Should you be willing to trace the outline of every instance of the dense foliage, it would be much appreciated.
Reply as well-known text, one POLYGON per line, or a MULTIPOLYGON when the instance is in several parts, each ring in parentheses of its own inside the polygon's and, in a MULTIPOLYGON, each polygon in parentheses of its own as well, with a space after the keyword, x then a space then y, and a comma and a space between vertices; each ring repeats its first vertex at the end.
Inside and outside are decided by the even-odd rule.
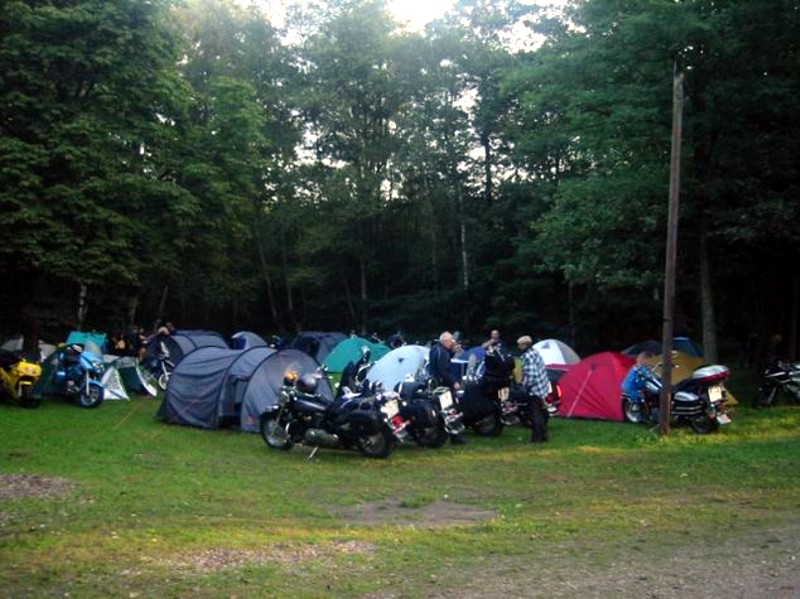
POLYGON ((582 351, 620 347, 660 333, 674 72, 685 76, 677 330, 701 339, 712 356, 719 344, 780 332, 794 351, 800 306, 798 167, 800 2, 785 0, 727 3, 704 0, 585 0, 557 12, 511 1, 462 0, 443 18, 417 33, 401 28, 381 0, 333 0, 321 8, 295 9, 273 24, 254 2, 248 9, 230 0, 7 0, 0 7, 0 267, 3 279, 1 332, 57 337, 70 327, 113 329, 166 317, 182 326, 289 334, 300 329, 395 331, 423 337, 448 327, 481 336, 486 328, 564 338, 582 351))

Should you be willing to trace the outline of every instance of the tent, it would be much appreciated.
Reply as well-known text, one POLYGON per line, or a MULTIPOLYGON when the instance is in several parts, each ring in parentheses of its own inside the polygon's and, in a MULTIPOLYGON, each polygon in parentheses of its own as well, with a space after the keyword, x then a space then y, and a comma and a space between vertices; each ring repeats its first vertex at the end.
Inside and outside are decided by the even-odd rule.
POLYGON ((574 364, 579 362, 580 358, 576 352, 564 342, 554 339, 545 339, 534 344, 533 346, 539 353, 542 357, 546 365, 553 365, 574 364))
POLYGON ((176 365, 187 354, 195 349, 202 347, 207 347, 228 348, 228 345, 222 335, 213 331, 197 330, 180 330, 164 338, 163 342, 170 356, 170 360, 176 365))
MULTIPOLYGON (((702 358, 703 354, 702 347, 689 337, 673 337, 673 350, 680 352, 689 356, 698 357, 702 358)), ((625 348, 622 353, 635 358, 640 352, 647 351, 655 355, 662 354, 662 341, 650 339, 625 348)))
POLYGON ((416 378, 419 372, 424 366, 428 357, 429 349, 423 346, 415 345, 406 345, 390 351, 373 365, 367 373, 367 378, 370 383, 380 383, 384 389, 392 390, 409 376, 416 378))
POLYGON ((107 361, 107 358, 115 358, 115 356, 104 356, 105 366, 105 370, 102 376, 101 381, 105 389, 104 394, 104 400, 129 400, 130 398, 120 373, 116 365, 116 360, 107 361))
POLYGON ((622 406, 620 384, 635 362, 634 358, 616 352, 604 352, 587 357, 573 365, 560 377, 559 385, 563 394, 557 415, 568 418, 581 418, 620 421, 624 420, 622 406))
POLYGON ((318 362, 322 363, 331 351, 342 341, 348 337, 345 334, 337 332, 328 332, 308 331, 300 334, 291 342, 290 348, 299 350, 304 352, 315 358, 318 362))
MULTIPOLYGON (((276 350, 266 347, 256 347, 245 350, 238 350, 209 346, 205 346, 188 353, 177 365, 171 376, 158 416, 168 423, 194 426, 211 429, 232 425, 249 432, 258 432, 260 414, 277 401, 278 393, 287 371, 293 370, 303 374, 316 371, 320 366, 313 358, 297 350, 276 350)), ((332 400, 333 394, 327 379, 322 379, 318 392, 332 400)))
POLYGON ((156 387, 142 368, 137 358, 132 356, 124 356, 119 358, 113 363, 120 375, 124 386, 128 393, 134 394, 156 396, 157 392, 156 387))
POLYGON ((255 333, 248 331, 242 331, 235 334, 231 338, 231 342, 230 347, 233 349, 248 349, 254 347, 267 347, 268 345, 264 339, 255 333))
MULTIPOLYGON (((24 343, 24 337, 21 335, 17 335, 6 340, 0 347, 0 349, 3 349, 16 352, 22 351, 24 343)), ((52 344, 49 344, 39 339, 38 346, 38 355, 35 357, 38 362, 42 363, 51 355, 55 352, 56 346, 52 344)))
POLYGON ((99 356, 104 355, 106 348, 106 337, 105 333, 91 332, 71 331, 66 340, 66 345, 75 344, 80 344, 87 350, 99 356))
POLYGON ((360 337, 349 337, 339 342, 322 362, 328 372, 337 373, 342 373, 349 362, 355 363, 362 357, 362 348, 366 347, 370 352, 370 361, 377 362, 391 350, 385 343, 375 343, 360 337))

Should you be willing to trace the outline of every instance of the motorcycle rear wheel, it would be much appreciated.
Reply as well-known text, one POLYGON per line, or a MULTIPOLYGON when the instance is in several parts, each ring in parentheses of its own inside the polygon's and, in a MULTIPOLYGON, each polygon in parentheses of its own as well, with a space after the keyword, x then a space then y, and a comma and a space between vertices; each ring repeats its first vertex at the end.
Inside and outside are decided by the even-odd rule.
POLYGON ((448 438, 448 435, 441 423, 437 423, 435 426, 419 429, 415 429, 412 433, 416 441, 420 446, 430 448, 438 448, 445 444, 448 438))
POLYGON ((711 419, 705 413, 689 418, 689 424, 693 431, 698 434, 708 434, 716 432, 719 428, 719 424, 716 419, 711 419))
POLYGON ((474 424, 471 427, 478 436, 489 437, 496 437, 501 435, 505 427, 505 425, 500 417, 496 414, 492 414, 483 418, 474 424))
POLYGON ((382 428, 379 432, 371 435, 356 438, 356 444, 360 452, 367 457, 380 459, 387 458, 393 451, 395 447, 395 438, 393 432, 386 428, 382 428))
POLYGON ((82 390, 77 397, 77 402, 80 407, 89 409, 96 408, 102 404, 104 398, 102 388, 96 385, 89 385, 88 390, 82 390))
POLYGON ((294 444, 285 428, 277 417, 261 418, 260 427, 261 436, 269 447, 273 449, 287 451, 291 449, 294 444))

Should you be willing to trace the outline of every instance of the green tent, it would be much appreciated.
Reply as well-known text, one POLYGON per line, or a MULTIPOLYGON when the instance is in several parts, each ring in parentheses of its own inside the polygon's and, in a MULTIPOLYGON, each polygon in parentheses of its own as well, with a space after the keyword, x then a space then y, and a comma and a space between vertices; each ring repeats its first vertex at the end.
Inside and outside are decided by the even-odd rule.
POLYGON ((362 348, 367 347, 370 351, 370 362, 375 362, 389 352, 390 348, 385 343, 373 343, 366 339, 358 337, 350 337, 338 343, 323 361, 323 365, 329 373, 341 374, 349 362, 355 363, 361 358, 362 352, 362 348))

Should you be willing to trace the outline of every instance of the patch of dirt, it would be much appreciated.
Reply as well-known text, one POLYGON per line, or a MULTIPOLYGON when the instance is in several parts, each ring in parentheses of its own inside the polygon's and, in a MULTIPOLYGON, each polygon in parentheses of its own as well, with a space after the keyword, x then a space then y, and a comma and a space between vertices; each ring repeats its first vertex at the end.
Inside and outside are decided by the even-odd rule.
MULTIPOLYGON (((689 597, 701 597, 705 599, 795 599, 800 597, 800 522, 794 520, 782 526, 770 528, 759 527, 724 534, 718 538, 693 536, 677 541, 673 539, 665 542, 658 538, 644 538, 631 545, 611 547, 562 546, 546 549, 532 544, 530 553, 522 557, 491 556, 472 569, 469 576, 431 581, 430 591, 425 594, 431 599, 458 597, 462 599, 506 599, 510 597, 603 599, 607 597, 618 599, 683 599, 689 597)), ((402 593, 395 595, 391 591, 381 594, 381 599, 400 598, 402 593)))
POLYGON ((462 504, 441 500, 420 506, 408 506, 397 500, 380 501, 363 503, 338 510, 337 514, 348 524, 361 525, 388 525, 428 527, 434 527, 472 525, 491 520, 497 516, 496 512, 462 504))
POLYGON ((156 560, 159 564, 181 569, 192 569, 203 572, 214 571, 251 565, 263 565, 269 563, 275 563, 285 566, 292 565, 314 559, 322 559, 341 554, 361 554, 374 552, 376 548, 372 544, 354 541, 347 541, 319 545, 296 547, 278 547, 262 550, 239 550, 220 548, 213 549, 193 554, 188 554, 166 559, 156 560))
POLYGON ((77 488, 76 484, 66 478, 23 474, 0 474, 0 501, 19 499, 37 498, 42 499, 54 499, 66 497, 77 488))

